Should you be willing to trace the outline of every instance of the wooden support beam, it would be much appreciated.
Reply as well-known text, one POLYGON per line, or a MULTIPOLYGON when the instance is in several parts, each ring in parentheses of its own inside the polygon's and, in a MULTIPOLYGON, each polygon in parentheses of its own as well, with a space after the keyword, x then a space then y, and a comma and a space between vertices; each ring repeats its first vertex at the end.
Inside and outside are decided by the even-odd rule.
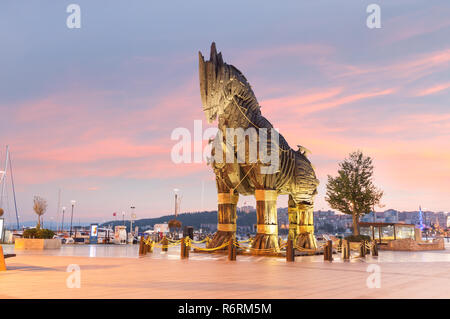
POLYGON ((342 252, 341 250, 342 258, 345 262, 346 261, 350 260, 350 242, 347 240, 343 240, 342 243, 342 252))
POLYGON ((290 237, 287 242, 286 253, 286 261, 289 262, 294 262, 295 260, 295 248, 293 244, 293 241, 290 237))
POLYGON ((360 243, 360 257, 365 257, 366 253, 365 245, 365 241, 363 239, 360 243))
POLYGON ((372 247, 372 256, 378 256, 378 247, 376 241, 374 241, 372 247))
POLYGON ((167 252, 168 250, 168 248, 163 246, 167 246, 168 244, 168 240, 166 236, 164 236, 161 243, 163 247, 162 250, 162 251, 167 252))
POLYGON ((153 247, 154 241, 152 240, 150 240, 150 244, 146 245, 146 253, 153 253, 153 247))
POLYGON ((324 251, 324 261, 331 261, 333 260, 332 253, 332 241, 330 240, 325 244, 324 251))
POLYGON ((181 240, 180 249, 180 258, 183 259, 185 258, 186 245, 185 238, 184 236, 181 240))
POLYGON ((181 240, 180 258, 185 259, 189 258, 189 253, 190 249, 189 242, 189 237, 183 237, 181 240))
POLYGON ((232 261, 236 261, 237 248, 236 247, 234 244, 234 238, 231 238, 229 242, 228 249, 228 260, 232 261))
POLYGON ((333 259, 333 243, 330 239, 328 242, 328 256, 330 263, 333 259))
POLYGON ((143 256, 145 254, 144 251, 145 248, 143 247, 145 246, 144 241, 144 236, 141 236, 139 246, 139 256, 143 256))

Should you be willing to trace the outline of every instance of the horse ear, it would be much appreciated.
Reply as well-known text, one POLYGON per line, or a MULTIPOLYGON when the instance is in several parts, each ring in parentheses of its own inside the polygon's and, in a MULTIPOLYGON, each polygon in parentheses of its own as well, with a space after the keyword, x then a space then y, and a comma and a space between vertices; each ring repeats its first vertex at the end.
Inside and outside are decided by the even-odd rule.
POLYGON ((219 66, 223 65, 223 61, 221 51, 218 55, 217 61, 218 65, 221 65, 219 66))
POLYGON ((204 106, 208 105, 207 104, 207 93, 206 74, 206 68, 204 58, 201 53, 200 51, 199 54, 199 71, 200 89, 201 97, 203 105, 204 106))
POLYGON ((215 63, 216 62, 217 54, 216 46, 215 42, 212 42, 210 52, 210 61, 215 63))
POLYGON ((216 67, 216 71, 220 66, 224 65, 223 64, 222 54, 220 52, 218 55, 215 42, 214 41, 211 45, 210 56, 210 61, 216 67))

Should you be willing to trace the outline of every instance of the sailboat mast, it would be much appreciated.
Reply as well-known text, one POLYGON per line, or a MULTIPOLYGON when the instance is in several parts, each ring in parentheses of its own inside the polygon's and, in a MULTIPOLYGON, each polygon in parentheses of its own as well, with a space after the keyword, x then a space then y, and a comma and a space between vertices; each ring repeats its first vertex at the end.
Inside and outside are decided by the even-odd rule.
POLYGON ((18 213, 17 206, 16 198, 14 181, 13 177, 12 164, 11 156, 9 156, 9 164, 11 177, 11 181, 12 185, 13 195, 15 210, 17 226, 18 231, 20 228, 19 221, 19 217, 18 213))
POLYGON ((58 233, 58 223, 59 219, 60 207, 61 191, 61 188, 59 188, 58 191, 58 202, 57 206, 56 223, 56 230, 58 233))
POLYGON ((6 148, 6 152, 5 167, 2 178, 1 182, 0 201, 0 207, 3 207, 3 203, 5 184, 6 178, 8 166, 9 156, 9 148, 7 144, 6 148))

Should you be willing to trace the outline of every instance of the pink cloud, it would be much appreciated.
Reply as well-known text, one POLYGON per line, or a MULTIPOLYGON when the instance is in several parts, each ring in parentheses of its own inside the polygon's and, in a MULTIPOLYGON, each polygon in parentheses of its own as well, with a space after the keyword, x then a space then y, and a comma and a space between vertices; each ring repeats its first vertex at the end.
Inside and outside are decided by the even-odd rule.
POLYGON ((448 17, 450 14, 450 8, 443 6, 434 6, 428 8, 425 10, 416 11, 406 14, 388 19, 382 24, 384 24, 383 28, 388 28, 390 31, 380 43, 382 46, 391 45, 396 43, 414 38, 419 36, 428 35, 446 28, 450 26, 450 21, 448 17))
POLYGON ((243 52, 240 52, 236 58, 229 58, 224 57, 227 62, 236 66, 246 65, 247 69, 255 65, 262 63, 263 60, 268 59, 278 59, 290 57, 300 58, 306 62, 317 60, 318 58, 327 57, 333 54, 336 50, 332 46, 314 43, 309 43, 301 44, 282 45, 252 49, 249 49, 243 52))
POLYGON ((264 105, 264 112, 270 115, 277 113, 279 113, 280 108, 284 112, 292 112, 298 114, 307 114, 337 107, 364 99, 368 99, 380 96, 387 95, 394 93, 396 89, 388 89, 364 92, 353 94, 344 95, 338 93, 342 92, 342 88, 331 88, 329 89, 325 88, 322 93, 318 93, 296 96, 291 96, 283 98, 265 100, 260 104, 264 105))
POLYGON ((450 82, 445 83, 439 84, 422 90, 417 93, 416 96, 424 96, 439 93, 448 89, 449 87, 450 89, 450 82))

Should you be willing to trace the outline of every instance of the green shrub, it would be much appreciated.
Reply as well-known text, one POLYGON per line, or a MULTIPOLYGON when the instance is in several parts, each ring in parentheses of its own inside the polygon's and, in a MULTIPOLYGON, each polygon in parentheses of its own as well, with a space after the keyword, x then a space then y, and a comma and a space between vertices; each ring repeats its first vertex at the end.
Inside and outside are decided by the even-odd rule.
POLYGON ((357 236, 353 235, 349 235, 351 236, 346 236, 345 239, 351 242, 360 242, 364 240, 366 241, 370 241, 372 240, 370 236, 364 235, 359 235, 357 236))
POLYGON ((26 229, 23 234, 23 237, 26 238, 47 239, 51 239, 54 237, 55 233, 52 231, 48 229, 33 228, 31 229, 26 229))
POLYGON ((37 238, 37 234, 38 230, 35 228, 30 228, 32 229, 28 229, 24 230, 23 235, 24 238, 37 238))

